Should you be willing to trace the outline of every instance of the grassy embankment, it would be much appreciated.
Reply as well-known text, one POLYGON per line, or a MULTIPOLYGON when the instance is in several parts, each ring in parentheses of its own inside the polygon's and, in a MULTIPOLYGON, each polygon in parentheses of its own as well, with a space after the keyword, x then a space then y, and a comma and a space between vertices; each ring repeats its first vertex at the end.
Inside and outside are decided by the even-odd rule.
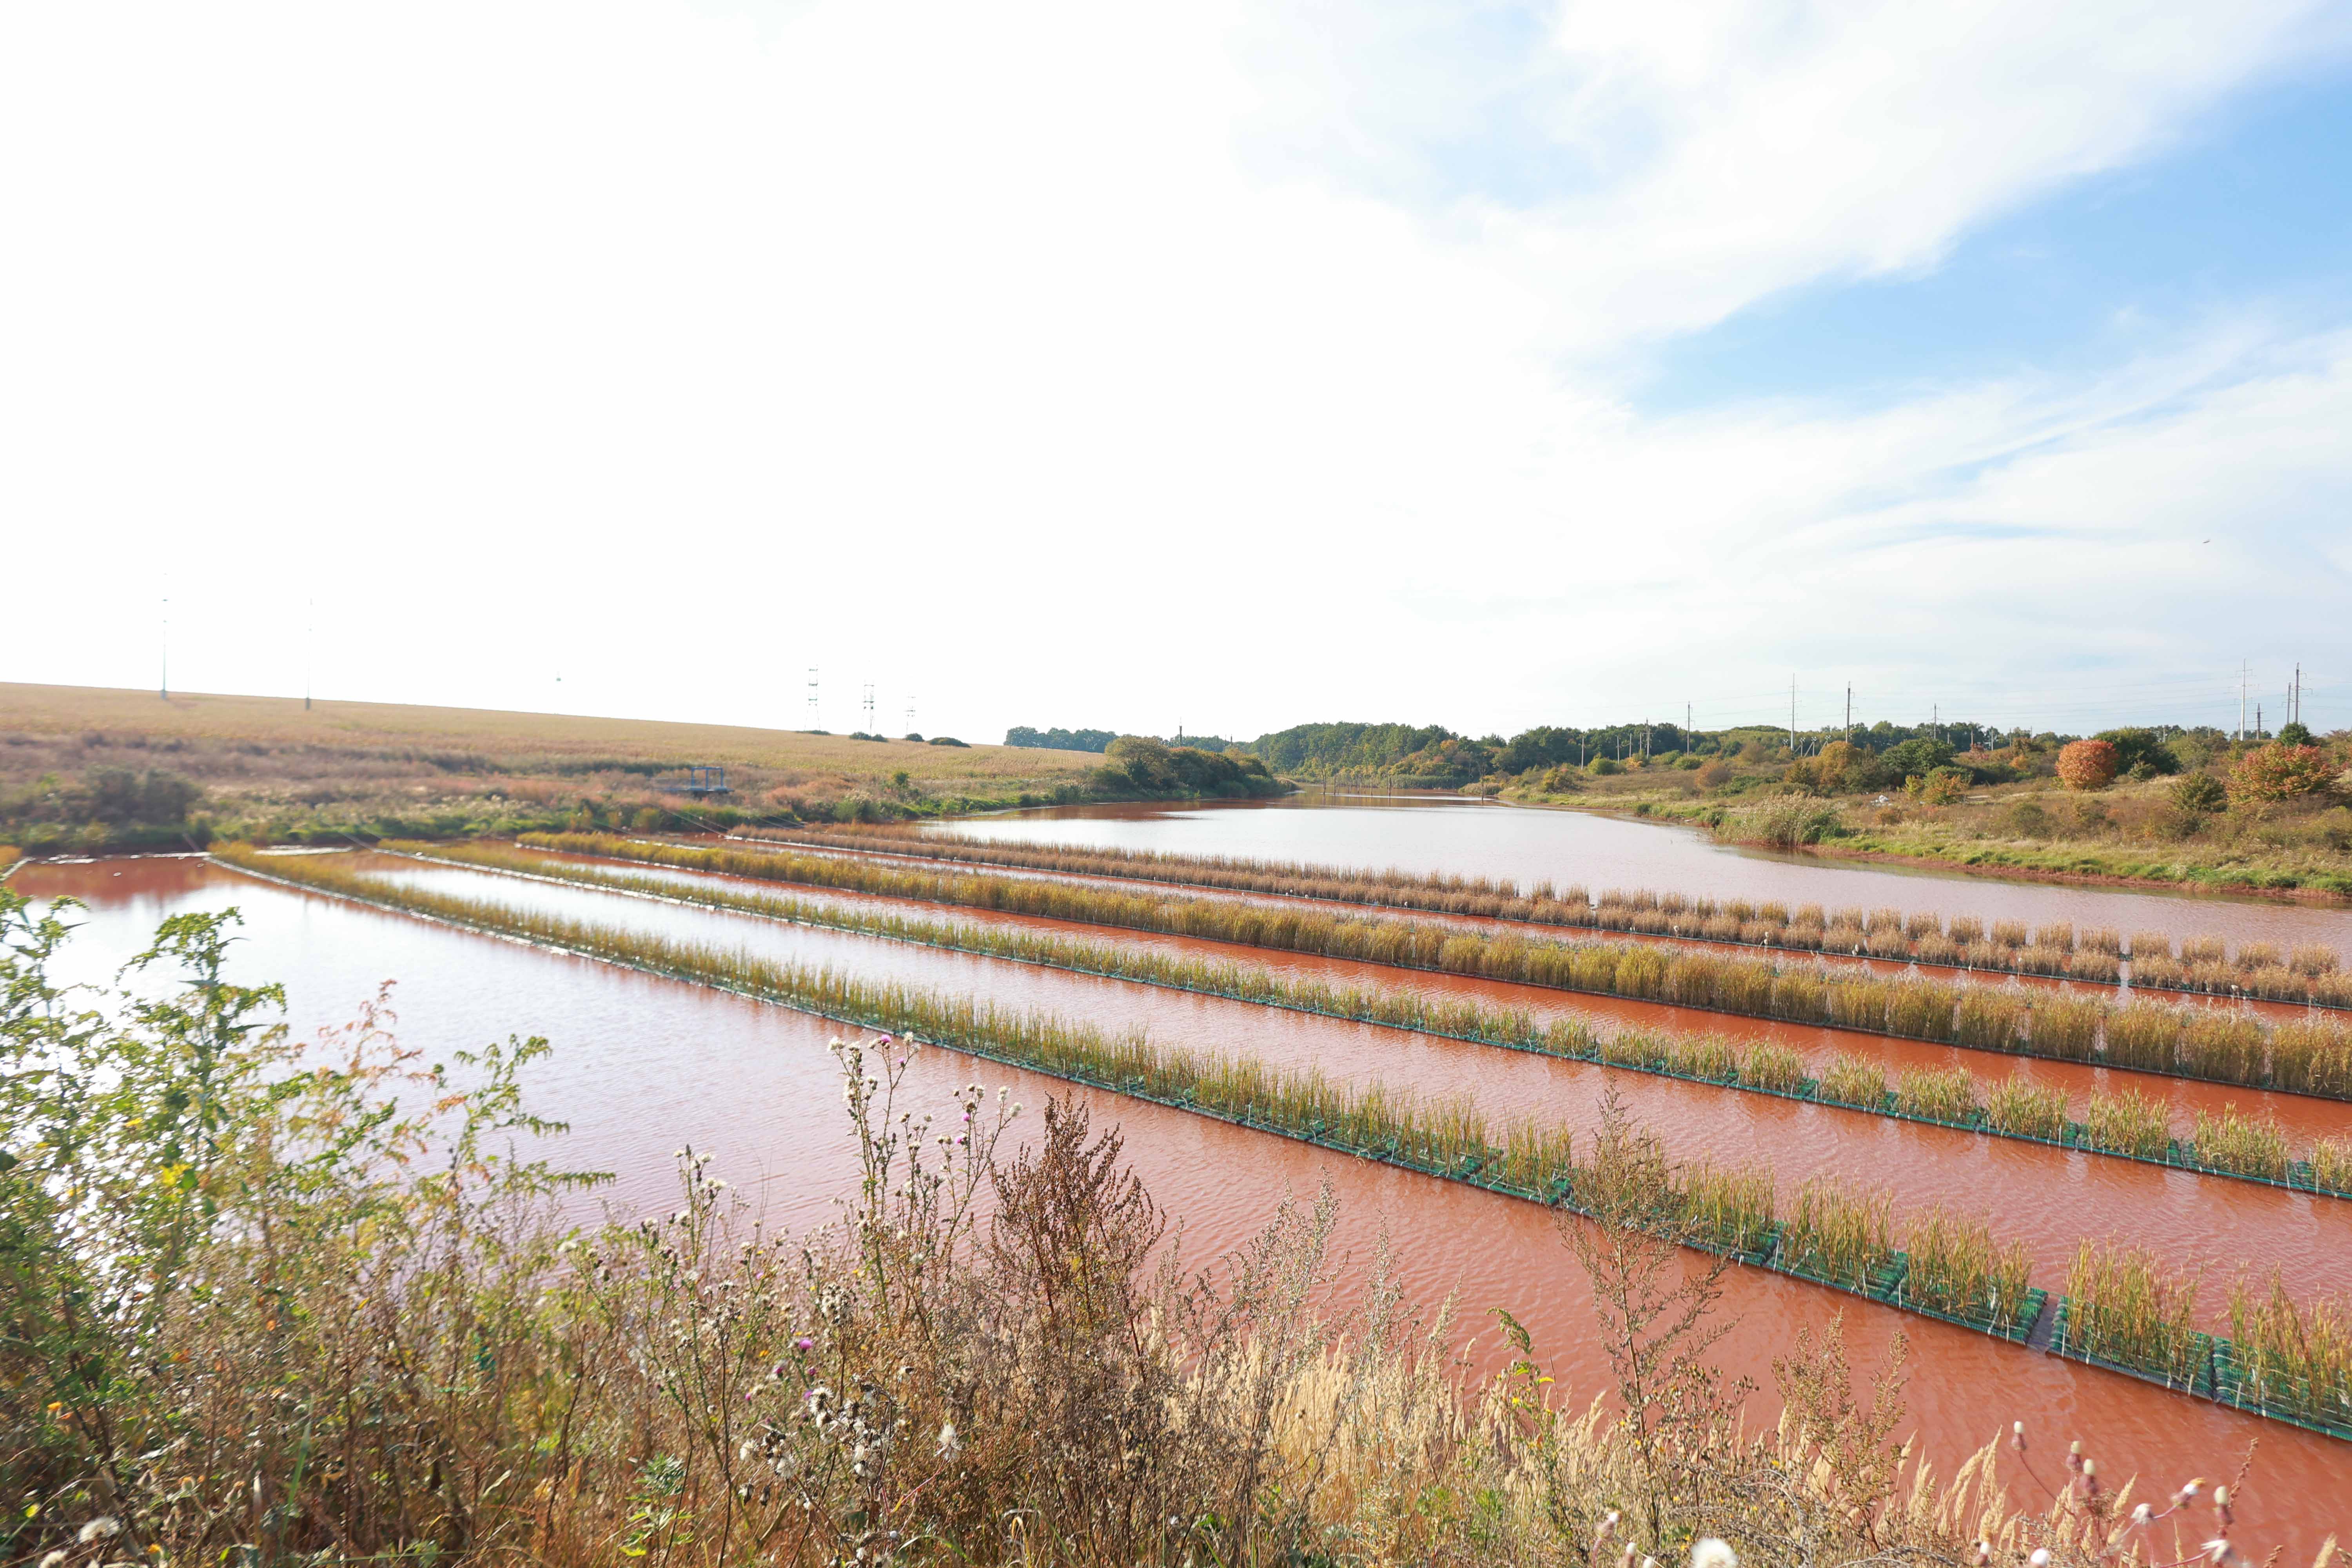
MULTIPOLYGON (((431 856, 437 861, 561 881, 1374 1024, 1741 1089, 1816 1100, 1859 1111, 2045 1142, 2352 1197, 2352 1138, 2321 1140, 2299 1157, 2274 1122, 2235 1110, 2198 1117, 2193 1139, 2176 1136, 2160 1106, 2132 1090, 2095 1092, 2076 1122, 2059 1091, 1979 1077, 1965 1069, 1905 1069, 1891 1084, 1875 1062, 1842 1052, 1816 1081, 1787 1048, 1677 1030, 1625 1027, 1601 1034, 1572 1019, 1539 1024, 1523 1010, 1493 1008, 1467 999, 1434 1001, 1407 990, 1343 986, 1283 977, 1263 968, 1180 955, 1013 926, 937 921, 711 883, 695 885, 494 847, 388 841, 386 849, 431 856)), ((308 884, 365 893, 371 879, 334 864, 258 860, 231 847, 224 858, 308 884)))
POLYGON ((442 837, 540 828, 740 825, 751 821, 930 815, 1088 798, 1106 794, 1097 755, 993 746, 950 746, 724 726, 379 704, 209 695, 0 684, 0 835, 36 853, 198 847, 215 837, 299 843, 396 836, 442 837), (703 801, 664 791, 662 784, 703 763, 726 766, 732 795, 703 801))
POLYGON ((1783 793, 1784 763, 1734 764, 1725 783, 1709 786, 1696 771, 1653 769, 1576 781, 1572 791, 1547 790, 1538 778, 1501 787, 1500 797, 1522 804, 1593 810, 1704 827, 1730 841, 1804 849, 1828 858, 1907 859, 1957 869, 2065 881, 2137 883, 2352 899, 2352 808, 2326 800, 2239 806, 2209 813, 2181 811, 2172 803, 2179 777, 2119 782, 2097 793, 2074 793, 2047 776, 1974 789, 1946 805, 1926 805, 1895 787, 1854 794, 1783 793))
POLYGON ((2325 1016, 2275 1025, 2234 1008, 2137 1001, 2119 1005, 2089 995, 1911 976, 1877 977, 1821 965, 1596 940, 1548 940, 1390 916, 1361 917, 1311 908, 1255 905, 1227 898, 1161 894, 1037 879, 922 869, 842 857, 675 845, 593 835, 525 835, 524 843, 656 864, 929 902, 985 909, 1521 983, 2185 1078, 2352 1100, 2352 1027, 2325 1016))
MULTIPOLYGON (((1989 1445, 1947 1484, 1909 1466, 1898 1371, 1858 1400, 1838 1327, 1802 1337, 1773 1368, 1787 1418, 1776 1428, 1739 1420, 1742 1389, 1703 1369, 1715 1278, 1704 1272, 1648 1310, 1677 1242, 1720 1216, 1752 1229, 1759 1182, 1738 1175, 1675 1181, 1664 1148, 1620 1121, 1590 1145, 1577 1181, 1604 1218, 1562 1226, 1601 1303, 1597 1329, 1622 1368, 1612 1411, 1562 1403, 1523 1327, 1496 1310, 1515 1361, 1490 1381, 1461 1377, 1450 1309, 1425 1319, 1398 1301, 1384 1258, 1347 1281, 1367 1308, 1329 1314, 1331 1205, 1286 1207, 1264 1237, 1206 1271, 1160 1266, 1169 1222, 1078 1109, 1050 1105, 1041 1142, 1011 1153, 1009 1116, 972 1084, 940 1118, 905 1121, 907 1047, 835 1047, 861 1177, 839 1223, 804 1236, 770 1231, 703 1157, 681 1150, 676 1212, 572 1230, 552 1201, 579 1178, 512 1152, 517 1138, 560 1132, 525 1107, 519 1075, 547 1046, 511 1042, 428 1068, 367 1019, 307 1053, 268 1025, 281 995, 222 981, 227 916, 178 918, 148 959, 185 976, 181 994, 107 1017, 63 1007, 45 969, 67 933, 13 902, 0 963, 11 995, 47 1001, 0 1019, 0 1053, 47 1069, 7 1076, 9 1255, 0 1388, 12 1505, 0 1523, 0 1556, 83 1568, 111 1562, 771 1563, 952 1562, 974 1564, 1344 1562, 1565 1568, 1624 1550, 1676 1563, 1708 1534, 1753 1562, 1948 1563, 1985 1554, 2063 1567, 2186 1556, 2227 1519, 2203 1499, 2166 1510, 2151 1538, 2079 1479, 2021 1510, 2009 1501, 2024 1459, 1989 1445)), ((1947 1221, 1939 1253, 1964 1300, 2001 1295, 2000 1248, 1967 1222, 1947 1221)), ((1851 1218, 1821 1207, 1806 1242, 1833 1267, 1851 1218)), ((2241 1539, 2260 1552, 2260 1514, 2246 1512, 2241 1539)))

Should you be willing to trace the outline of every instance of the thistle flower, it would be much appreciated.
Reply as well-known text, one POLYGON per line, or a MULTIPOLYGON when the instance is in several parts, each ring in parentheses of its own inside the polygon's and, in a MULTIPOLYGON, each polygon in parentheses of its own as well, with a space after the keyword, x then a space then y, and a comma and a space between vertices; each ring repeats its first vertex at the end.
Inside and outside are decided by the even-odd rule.
POLYGON ((2053 1556, 2047 1548, 2037 1548, 2028 1558, 2030 1568, 2048 1568, 2053 1556))
POLYGON ((87 1544, 110 1538, 118 1533, 121 1528, 120 1522, 112 1517, 100 1515, 82 1525, 77 1535, 77 1543, 87 1544))
POLYGON ((937 1442, 938 1456, 943 1460, 952 1461, 960 1455, 962 1446, 955 1427, 951 1422, 942 1426, 937 1442))
POLYGON ((1719 1538, 1706 1537, 1696 1542, 1691 1551, 1691 1568, 1738 1568, 1737 1556, 1727 1542, 1719 1538))

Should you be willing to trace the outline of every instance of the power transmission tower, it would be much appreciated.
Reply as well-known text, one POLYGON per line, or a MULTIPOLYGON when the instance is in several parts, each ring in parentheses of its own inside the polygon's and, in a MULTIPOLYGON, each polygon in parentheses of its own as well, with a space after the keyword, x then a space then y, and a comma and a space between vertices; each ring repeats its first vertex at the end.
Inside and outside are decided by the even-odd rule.
POLYGON ((1852 739, 1853 730, 1852 700, 1853 689, 1850 682, 1846 689, 1845 715, 1845 739, 1850 743, 1852 739))
POLYGON ((160 655, 159 676, 159 698, 168 701, 168 595, 161 600, 159 616, 160 655))
POLYGON ((862 689, 862 707, 864 718, 864 729, 869 733, 874 732, 875 716, 875 686, 871 683, 866 683, 862 689))
POLYGON ((819 667, 809 667, 808 671, 806 703, 807 709, 807 728, 813 731, 821 728, 819 695, 819 667))
POLYGON ((2240 713, 2236 739, 2242 742, 2246 737, 2247 669, 2246 661, 2242 659, 2240 706, 2240 713))
POLYGON ((915 732, 916 703, 913 695, 909 694, 907 699, 905 712, 906 727, 905 732, 910 735, 915 732))

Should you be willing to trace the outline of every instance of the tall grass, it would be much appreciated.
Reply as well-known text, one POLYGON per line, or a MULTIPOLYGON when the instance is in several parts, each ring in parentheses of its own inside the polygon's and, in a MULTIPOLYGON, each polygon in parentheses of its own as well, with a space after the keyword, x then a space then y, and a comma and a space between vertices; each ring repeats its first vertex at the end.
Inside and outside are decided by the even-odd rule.
POLYGON ((2195 1389, 2206 1374, 2207 1342, 2194 1331, 2198 1282, 2171 1276, 2158 1254, 2147 1248, 2081 1242, 2067 1279, 2068 1318, 2060 1347, 2162 1378, 2174 1386, 2195 1389))
POLYGON ((2290 1164, 2286 1138, 2273 1119, 2253 1117, 2240 1112, 2234 1104, 2227 1104, 2218 1116, 2200 1110, 2196 1117, 2193 1149, 2196 1159, 2200 1167, 2276 1181, 2285 1181, 2290 1164))
POLYGON ((2275 1272, 2266 1293, 2250 1289, 2242 1279, 2232 1283, 2229 1360, 2237 1396, 2273 1412, 2352 1429, 2352 1301, 2325 1297, 2303 1306, 2289 1298, 2275 1272))
POLYGON ((1683 1215, 1696 1237, 1712 1248, 1733 1253, 1754 1253, 1765 1244, 1775 1215, 1775 1183, 1771 1173, 1765 1168, 1725 1169, 1705 1162, 1683 1173, 1678 1185, 1683 1215))
POLYGON ((1781 1254, 1801 1269, 1850 1288, 1868 1290, 1895 1258, 1890 1223, 1892 1194, 1887 1191, 1856 1192, 1849 1182, 1831 1177, 1814 1177, 1800 1186, 1793 1212, 1781 1231, 1781 1254))
POLYGON ((1898 1074, 1895 1093, 1896 1107, 1907 1115, 1944 1122, 1967 1125, 1976 1120, 1981 1109, 1979 1102, 1977 1079, 1964 1069, 1954 1068, 1947 1069, 1906 1068, 1898 1074))
MULTIPOLYGON (((843 858, 660 845, 589 835, 531 835, 526 841, 544 847, 608 855, 672 867, 1273 948, 1818 1024, 1832 1025, 2074 1060, 2095 1059, 2107 1006, 2089 999, 1924 980, 1865 977, 1755 959, 1681 954, 1646 944, 1590 941, 1547 941, 1387 917, 1340 916, 1308 908, 1266 907, 1213 898, 1161 896, 1031 879, 940 874, 843 858)), ((2269 1076, 2267 1048, 2242 1048, 2246 1027, 2268 1040, 2263 1025, 2248 1019, 2221 1031, 2239 1045, 2207 1054, 2215 1080, 2261 1087, 2269 1076)), ((2306 1090, 2352 1098, 2352 1074, 2342 1086, 2306 1090)))
POLYGON ((1884 1109, 1888 1100, 1888 1089, 1884 1071, 1876 1063, 1842 1053, 1833 1060, 1820 1080, 1820 1097, 1841 1104, 1874 1110, 1884 1109))
POLYGON ((2002 1331, 2018 1325, 2030 1291, 2029 1268, 2023 1243, 1998 1244, 1982 1219, 1954 1214, 1938 1205, 1912 1218, 1905 1231, 1907 1263, 1903 1288, 1906 1294, 1931 1310, 1973 1321, 1987 1321, 2002 1331))
POLYGON ((2086 1110, 2084 1119, 2086 1142, 2095 1148, 2155 1160, 2165 1159, 2172 1144, 2166 1109, 2162 1103, 2131 1089, 2116 1093, 2095 1094, 2086 1110))
POLYGON ((1803 1060, 1796 1052, 1787 1047, 1769 1043, 1759 1043, 1750 1047, 1742 1060, 1739 1074, 1741 1082, 1779 1093, 1795 1093, 1801 1088, 1808 1077, 1803 1060))
POLYGON ((2276 1087, 2294 1092, 2340 1099, 2352 1099, 2352 1029, 2340 1020, 2317 1016, 2282 1024, 2271 1034, 2270 1047, 2272 1076, 2276 1087))
POLYGON ((2065 1096, 2056 1088, 2037 1084, 2021 1076, 2014 1076, 1996 1085, 1985 1101, 1985 1121, 1988 1127, 2011 1134, 2054 1142, 2062 1140, 2070 1124, 2065 1096))
MULTIPOLYGON (((1833 919, 1810 905, 1791 917, 1784 905, 1706 899, 1644 889, 1606 889, 1591 900, 1580 887, 1556 893, 1548 882, 1524 888, 1509 880, 1146 850, 979 841, 926 836, 900 824, 857 828, 751 828, 741 838, 841 852, 890 855, 939 863, 1009 868, 1561 926, 1578 926, 1940 963, 2116 983, 2122 944, 2112 930, 2076 931, 2063 921, 2032 930, 2022 921, 1996 921, 1989 943, 1979 919, 1890 909, 1838 910, 1833 919)), ((2298 1001, 2314 993, 2308 984, 2337 967, 2331 949, 2298 949, 2293 969, 2304 983, 2285 998, 2298 1001)), ((1814 810, 1799 803, 1784 813, 1787 823, 1763 834, 1801 837, 1811 827, 1814 810)), ((2141 932, 2132 940, 2133 956, 2169 957, 2171 943, 2161 933, 2141 932)), ((2264 943, 2248 943, 2234 968, 2250 972, 2277 956, 2264 943)), ((2191 938, 2184 949, 2220 963, 2227 951, 2221 938, 2191 938)), ((2158 983, 2136 973, 2137 984, 2158 983)))
POLYGON ((2315 1142, 2309 1157, 2310 1173, 2313 1184, 2322 1189, 2341 1194, 2352 1194, 2352 1138, 2325 1138, 2315 1142))

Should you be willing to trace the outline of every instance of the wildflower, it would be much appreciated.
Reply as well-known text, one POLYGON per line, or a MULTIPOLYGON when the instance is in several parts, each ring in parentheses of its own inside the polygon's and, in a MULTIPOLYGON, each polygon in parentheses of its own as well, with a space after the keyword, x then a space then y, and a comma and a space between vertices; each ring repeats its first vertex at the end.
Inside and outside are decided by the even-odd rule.
POLYGON ((40 1568, 59 1568, 60 1564, 64 1563, 68 1553, 61 1548, 50 1552, 40 1559, 40 1568))
POLYGON ((83 1525, 77 1535, 77 1543, 87 1544, 111 1537, 119 1532, 121 1528, 119 1521, 110 1516, 98 1516, 83 1525))
POLYGON ((2220 1568, 2225 1568, 2229 1564, 2244 1561, 2226 1537, 2219 1537, 2204 1543, 2201 1551, 2207 1561, 2220 1568))
POLYGON ((2028 1558, 2030 1568, 2049 1568, 2052 1555, 2047 1548, 2037 1548, 2028 1558))
POLYGON ((947 1423, 941 1427, 937 1443, 938 1455, 941 1459, 951 1461, 961 1454, 961 1445, 959 1436, 952 1423, 947 1423))
POLYGON ((2011 1447, 2020 1453, 2024 1452, 2026 1447, 2025 1430, 2021 1421, 2013 1421, 2012 1426, 2011 1447))
POLYGON ((796 1338, 793 1342, 796 1351, 804 1352, 813 1349, 815 1342, 812 1337, 803 1335, 796 1338))
POLYGON ((1980 1539, 1976 1545, 1974 1563, 1977 1568, 1989 1568, 1992 1552, 1991 1544, 1988 1540, 1980 1539))
POLYGON ((1691 1568, 1738 1568, 1737 1556, 1728 1543, 1719 1538, 1709 1537, 1701 1539, 1693 1545, 1691 1555, 1691 1568))
POLYGON ((2201 1477, 2189 1480, 2177 1493, 2173 1500, 2173 1506, 2177 1508, 2192 1503, 2200 1497, 2206 1483, 2201 1477))

